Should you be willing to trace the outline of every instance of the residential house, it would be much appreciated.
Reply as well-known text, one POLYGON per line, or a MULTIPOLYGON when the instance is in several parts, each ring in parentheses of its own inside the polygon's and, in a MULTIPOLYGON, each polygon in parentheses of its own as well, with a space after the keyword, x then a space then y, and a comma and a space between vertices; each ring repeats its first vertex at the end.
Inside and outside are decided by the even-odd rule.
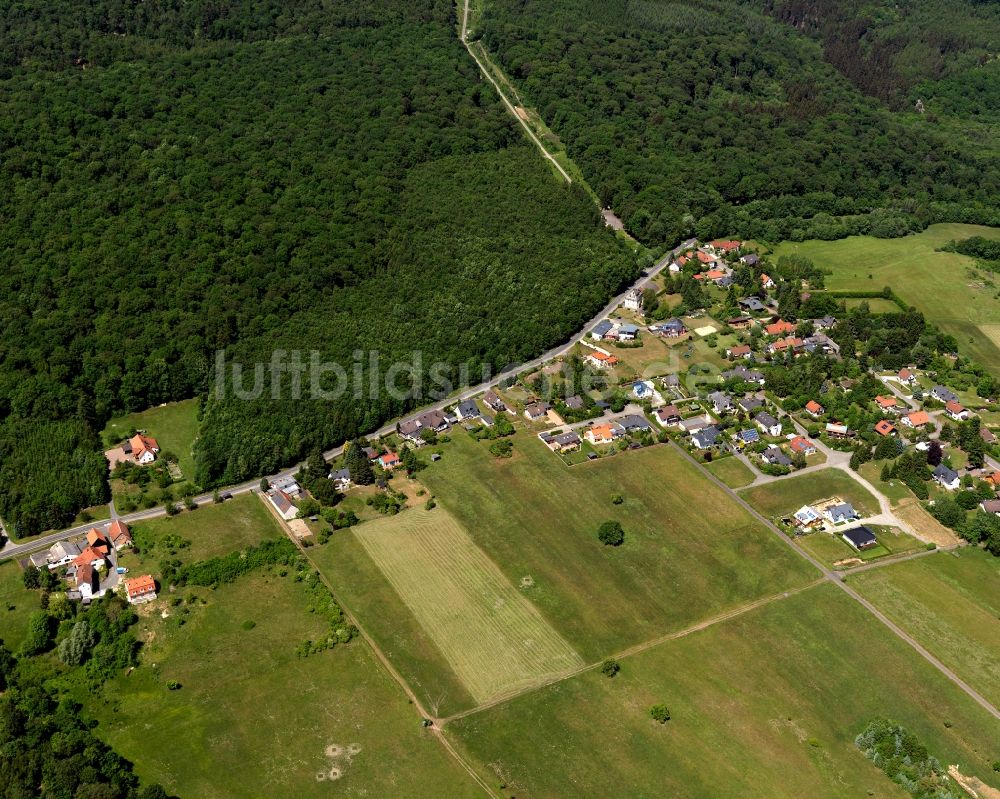
POLYGON ((837 422, 830 422, 826 424, 825 429, 826 434, 832 438, 837 439, 845 439, 851 437, 852 434, 847 425, 837 422))
POLYGON ((591 338, 595 340, 602 340, 612 331, 613 325, 609 320, 603 320, 596 325, 591 331, 591 338))
POLYGON ((329 478, 334 484, 335 489, 342 492, 348 490, 352 484, 352 480, 349 468, 346 467, 333 471, 329 474, 329 478))
POLYGON ((625 323, 618 326, 617 331, 617 339, 620 341, 632 341, 636 339, 639 329, 635 324, 625 323))
POLYGON ((611 443, 620 436, 620 428, 610 423, 605 423, 588 427, 584 433, 583 438, 593 445, 611 443))
POLYGON ((765 385, 765 378, 763 373, 758 370, 751 370, 742 365, 739 365, 730 370, 726 370, 720 374, 720 378, 724 381, 737 379, 747 383, 754 383, 761 386, 765 385))
POLYGON ((759 262, 759 256, 755 253, 749 253, 739 258, 740 262, 748 266, 756 266, 759 262))
POLYGON ((28 559, 30 563, 38 569, 46 568, 50 568, 47 552, 37 552, 31 554, 28 559))
POLYGON ((86 546, 99 552, 106 557, 109 555, 113 548, 111 541, 104 533, 96 528, 92 528, 86 535, 86 546))
POLYGON ((897 398, 893 395, 879 395, 875 397, 875 401, 881 411, 885 413, 898 413, 900 409, 897 398))
POLYGON ((156 584, 154 579, 151 575, 147 574, 132 578, 128 578, 124 580, 125 591, 127 599, 130 604, 138 604, 154 600, 156 599, 156 584))
POLYGON ((47 558, 50 568, 55 568, 70 564, 75 558, 81 554, 81 547, 75 543, 70 541, 62 541, 54 544, 50 547, 47 553, 47 558))
POLYGON ((805 411, 815 418, 817 418, 824 413, 824 408, 821 404, 814 400, 809 400, 805 406, 805 411))
POLYGON ((827 508, 823 514, 827 520, 833 524, 840 524, 857 519, 860 516, 850 503, 843 502, 827 508))
POLYGON ((708 399, 711 403, 717 415, 725 415, 733 410, 733 402, 731 397, 727 394, 723 392, 714 392, 708 395, 708 399))
POLYGON ((458 421, 464 421, 480 417, 480 411, 476 403, 473 399, 467 399, 460 402, 455 408, 454 413, 458 421))
POLYGON ((658 331, 661 336, 669 338, 675 338, 683 335, 687 332, 687 328, 679 318, 671 318, 659 324, 658 331))
POLYGON ((627 414, 617 419, 616 422, 626 433, 633 433, 647 431, 652 429, 648 421, 643 416, 636 414, 627 414))
POLYGON ((680 389, 680 377, 676 374, 670 374, 663 377, 661 380, 663 387, 669 389, 680 389))
MULTIPOLYGON (((272 482, 270 487, 284 492, 293 499, 299 498, 302 492, 301 488, 294 477, 289 476, 287 477, 279 478, 272 482)), ((375 451, 368 447, 372 454, 370 458, 375 456, 375 451)))
POLYGON ((997 436, 992 431, 985 427, 980 427, 980 436, 985 444, 990 445, 997 443, 997 436))
POLYGON ((132 546, 133 542, 129 527, 122 520, 116 519, 109 524, 108 536, 113 544, 115 550, 120 550, 127 547, 132 546))
POLYGON ((894 425, 887 420, 883 419, 874 425, 875 432, 884 437, 890 436, 894 434, 896 430, 894 425))
POLYGON ((826 355, 839 356, 840 349, 839 345, 827 336, 822 334, 816 334, 806 337, 803 341, 803 348, 807 352, 811 354, 821 353, 826 355))
POLYGON ((1000 499, 992 499, 981 501, 979 504, 980 508, 985 512, 1000 516, 1000 499))
POLYGON ((808 439, 801 436, 797 436, 790 442, 789 447, 793 452, 808 456, 816 453, 818 448, 808 439))
POLYGON ((777 340, 767 345, 767 350, 771 355, 784 353, 790 351, 794 353, 803 349, 804 343, 801 338, 793 336, 789 336, 777 340))
POLYGON ((935 385, 931 390, 930 394, 935 399, 943 403, 952 402, 957 402, 959 398, 956 394, 944 386, 940 385, 935 385))
POLYGON ((751 328, 753 324, 753 317, 743 315, 727 319, 726 325, 735 330, 746 330, 751 328))
POLYGON ((661 425, 665 427, 674 425, 681 421, 681 416, 675 405, 666 405, 658 409, 655 413, 656 419, 661 425))
POLYGON ((846 531, 841 536, 843 540, 856 550, 860 551, 874 547, 878 544, 875 534, 868 528, 864 526, 860 526, 846 531))
POLYGON ((761 456, 766 463, 777 466, 792 467, 792 461, 779 447, 771 445, 761 456))
MULTIPOLYGON (((287 521, 295 518, 298 512, 297 508, 293 503, 291 498, 286 492, 279 490, 272 490, 267 493, 269 500, 281 518, 287 521)), ((330 479, 334 479, 332 474, 330 479)), ((346 469, 340 471, 347 471, 346 469)))
POLYGON ((74 574, 72 583, 78 595, 84 602, 88 602, 95 596, 100 595, 100 577, 96 568, 89 564, 83 564, 76 569, 74 574))
POLYGON ((955 401, 950 401, 946 403, 945 412, 948 417, 956 421, 966 421, 970 416, 970 412, 962 405, 955 401))
POLYGON ((748 428, 741 431, 736 434, 736 442, 741 448, 760 441, 759 432, 754 428, 748 428))
POLYGON ((613 367, 618 363, 618 359, 614 356, 601 351, 593 351, 586 356, 585 361, 590 365, 598 369, 604 369, 613 367))
POLYGON ((583 399, 580 395, 573 395, 566 398, 564 403, 568 409, 575 410, 580 410, 585 407, 585 403, 583 399))
POLYGON ((700 250, 695 253, 695 256, 700 263, 707 265, 712 265, 718 262, 719 258, 713 254, 700 250))
POLYGON ((421 415, 414 419, 403 422, 397 424, 397 433, 403 438, 421 446, 424 442, 423 434, 427 431, 438 433, 446 431, 451 423, 446 415, 440 410, 432 410, 421 415))
POLYGON ((706 450, 715 447, 719 442, 721 435, 721 431, 713 425, 711 425, 696 432, 691 435, 691 439, 695 447, 700 450, 706 450))
POLYGON ((806 529, 816 528, 822 526, 823 521, 821 516, 815 509, 807 505, 805 505, 794 513, 792 518, 795 525, 806 529))
POLYGON ((782 431, 782 424, 769 413, 766 411, 760 411, 754 418, 755 423, 765 434, 775 437, 780 436, 782 431))
POLYGON ((939 483, 943 487, 948 490, 957 490, 960 486, 961 482, 958 473, 943 464, 939 464, 934 470, 932 474, 933 479, 939 483))
POLYGON ((916 428, 925 426, 931 424, 932 420, 927 412, 922 410, 909 413, 902 417, 901 421, 903 425, 912 428, 916 428))
POLYGON ((647 381, 636 381, 632 387, 632 393, 638 400, 648 399, 652 399, 655 393, 652 383, 647 381))
POLYGON ((711 417, 707 414, 681 420, 677 425, 680 430, 689 434, 694 433, 712 424, 711 417))
POLYGON ((402 465, 402 459, 396 452, 388 451, 378 457, 377 461, 380 467, 386 471, 391 471, 402 465))
POLYGON ((484 402, 496 413, 506 412, 508 409, 504 401, 492 390, 488 390, 484 396, 484 402))
POLYGON ((631 290, 626 294, 622 304, 625 309, 631 311, 639 311, 642 309, 643 299, 643 292, 637 288, 631 290))
POLYGON ((765 407, 765 402, 763 399, 751 395, 743 398, 738 401, 738 405, 740 409, 749 414, 761 408, 765 407))
POLYGON ((748 359, 752 358, 752 350, 749 344, 741 344, 726 349, 725 354, 727 358, 734 359, 748 359))
POLYGON ((575 450, 580 448, 582 440, 578 434, 574 431, 557 433, 547 432, 539 433, 539 438, 547 445, 549 449, 555 452, 561 453, 575 450))
POLYGON ((769 289, 774 288, 776 284, 772 278, 766 274, 762 273, 760 277, 761 282, 764 289, 769 289))
POLYGON ((837 320, 832 316, 828 315, 821 318, 812 320, 813 324, 814 330, 819 331, 824 331, 832 329, 836 326, 837 320))
POLYGON ((539 401, 530 404, 525 407, 524 414, 529 421, 537 421, 547 416, 551 408, 550 403, 539 401))
POLYGON ((785 336, 795 332, 796 327, 793 323, 780 319, 765 326, 765 333, 769 336, 785 336))
POLYGON ((81 553, 70 563, 70 570, 74 571, 84 566, 90 566, 96 569, 103 569, 106 565, 107 557, 107 553, 88 546, 81 551, 81 553))
POLYGON ((143 434, 139 433, 132 437, 128 442, 129 447, 133 458, 137 464, 144 465, 154 462, 157 454, 160 450, 156 440, 143 434))
POLYGON ((743 309, 753 314, 761 314, 767 312, 766 306, 755 296, 740 299, 737 304, 743 309))
POLYGON ((742 245, 742 242, 735 240, 712 240, 707 246, 716 253, 723 255, 739 250, 742 245))
POLYGON ((916 378, 909 368, 903 367, 897 374, 898 381, 906 385, 912 385, 916 382, 916 378))

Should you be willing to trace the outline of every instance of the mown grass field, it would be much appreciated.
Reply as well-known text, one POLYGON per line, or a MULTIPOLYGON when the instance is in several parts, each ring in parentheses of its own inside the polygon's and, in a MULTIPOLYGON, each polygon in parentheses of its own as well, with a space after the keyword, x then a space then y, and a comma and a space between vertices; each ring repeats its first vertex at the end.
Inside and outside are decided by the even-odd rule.
POLYGON ((295 649, 302 641, 325 634, 323 620, 307 612, 309 597, 290 575, 282 578, 273 572, 257 572, 215 590, 186 588, 208 603, 194 606, 183 627, 158 616, 164 602, 155 603, 139 625, 146 643, 140 668, 108 685, 103 697, 92 697, 88 711, 101 721, 96 732, 135 765, 143 779, 161 782, 171 795, 208 799, 238 797, 483 796, 474 782, 419 723, 419 716, 361 640, 304 658, 296 656, 295 649), (326 756, 327 747, 337 745, 345 751, 337 758, 326 756), (174 692, 167 689, 166 680, 178 680, 182 687, 174 692), (341 777, 333 783, 328 777, 335 766, 341 777))
POLYGON ((511 459, 496 459, 488 453, 486 444, 457 433, 441 460, 420 473, 421 479, 469 533, 476 544, 500 567, 507 579, 521 590, 586 661, 596 660, 627 646, 685 626, 728 607, 809 582, 815 572, 709 480, 673 446, 661 445, 567 468, 534 436, 518 433, 511 459), (605 520, 617 520, 625 527, 625 544, 610 548, 597 541, 597 527, 605 520), (616 494, 624 497, 621 505, 611 503, 616 494))
POLYGON ((168 451, 177 456, 179 466, 186 480, 194 481, 195 469, 193 455, 193 447, 198 431, 199 423, 197 419, 197 400, 191 399, 164 405, 110 420, 102 433, 102 440, 106 446, 113 440, 121 440, 131 429, 144 430, 156 440, 162 451, 168 451))
POLYGON ((835 497, 850 503, 862 516, 875 515, 879 509, 878 501, 867 489, 844 472, 837 469, 825 469, 797 477, 793 476, 745 490, 740 495, 762 515, 771 518, 792 513, 804 505, 835 497))
POLYGON ((281 537, 283 533, 274 518, 255 493, 239 494, 221 504, 202 506, 193 511, 185 511, 173 517, 160 517, 136 523, 131 527, 138 552, 127 551, 123 557, 123 564, 134 570, 141 567, 155 569, 157 564, 166 557, 177 557, 185 561, 195 561, 223 555, 259 543, 264 539, 281 537), (178 541, 190 542, 185 546, 177 546, 178 541))
POLYGON ((996 374, 1000 374, 1000 348, 996 336, 1000 323, 1000 303, 996 286, 986 285, 982 278, 972 278, 966 273, 975 260, 955 253, 935 252, 936 248, 950 241, 976 236, 1000 238, 1000 229, 960 224, 937 224, 918 234, 898 239, 878 239, 867 237, 852 237, 837 241, 784 242, 775 248, 774 256, 797 253, 810 258, 819 266, 832 272, 826 277, 826 288, 833 290, 879 290, 889 285, 897 295, 923 312, 927 318, 957 338, 961 352, 974 358, 996 374))
POLYGON ((27 628, 28 619, 33 612, 40 609, 37 591, 28 591, 23 586, 22 570, 15 561, 0 562, 0 638, 10 650, 15 650, 23 638, 27 628))
POLYGON ((353 532, 451 666, 471 695, 479 702, 538 683, 548 677, 583 666, 581 658, 473 542, 463 528, 442 507, 429 511, 418 509, 356 527, 353 532))
POLYGON ((863 561, 869 561, 892 555, 899 555, 924 549, 923 542, 897 529, 883 526, 870 526, 879 541, 877 546, 859 552, 842 539, 842 530, 833 534, 819 531, 794 538, 797 544, 827 566, 831 566, 840 561, 857 558, 863 561))
POLYGON ((857 589, 994 704, 1000 704, 1000 561, 981 550, 965 548, 954 553, 942 553, 860 574, 850 579, 857 589))
POLYGON ((478 762, 490 765, 483 771, 517 797, 608 796, 742 799, 752 796, 780 799, 908 796, 858 752, 853 740, 871 719, 886 715, 912 730, 944 764, 958 763, 964 772, 995 782, 990 763, 997 758, 1000 724, 835 586, 822 585, 699 632, 622 659, 620 674, 611 680, 594 670, 491 709, 451 722, 445 729, 478 762), (651 720, 647 711, 654 703, 666 703, 673 718, 663 726, 651 720))
POLYGON ((735 457, 727 457, 714 460, 710 463, 705 464, 705 468, 728 486, 732 488, 742 488, 754 481, 754 474, 741 460, 735 457))

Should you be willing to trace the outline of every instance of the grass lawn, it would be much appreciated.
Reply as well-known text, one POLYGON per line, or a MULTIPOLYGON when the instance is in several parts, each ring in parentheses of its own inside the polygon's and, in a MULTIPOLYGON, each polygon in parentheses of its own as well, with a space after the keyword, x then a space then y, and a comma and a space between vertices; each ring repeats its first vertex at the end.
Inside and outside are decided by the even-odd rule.
POLYGON ((839 469, 826 469, 797 477, 789 477, 748 489, 741 493, 742 497, 764 516, 771 518, 793 513, 804 505, 835 497, 839 497, 852 505, 863 516, 876 515, 879 509, 878 501, 866 488, 839 469))
MULTIPOLYGON (((845 298, 844 301, 848 309, 852 309, 857 307, 864 303, 868 304, 870 312, 875 314, 892 313, 898 313, 900 310, 899 306, 891 300, 882 298, 845 298)), ((836 298, 838 302, 841 300, 836 298)))
POLYGON ((185 511, 173 517, 160 517, 137 523, 131 527, 138 552, 126 550, 122 557, 122 564, 134 571, 141 569, 156 570, 160 561, 168 557, 176 557, 186 562, 191 562, 227 554, 258 543, 265 539, 282 537, 283 533, 274 518, 256 494, 239 494, 221 504, 203 506, 194 511, 185 511), (186 546, 178 546, 180 541, 191 542, 186 546))
POLYGON ((870 461, 861 465, 859 473, 887 497, 894 507, 904 500, 915 498, 913 494, 903 482, 897 479, 883 482, 880 478, 882 468, 889 461, 870 461))
POLYGON ((728 486, 732 488, 740 488, 746 486, 754 480, 755 476, 751 470, 738 458, 732 456, 718 459, 704 465, 710 472, 728 486))
POLYGON ((420 724, 418 714, 361 640, 307 657, 295 656, 296 645, 325 633, 323 620, 307 612, 309 597, 292 578, 261 571, 214 590, 190 588, 208 604, 194 607, 182 628, 158 615, 165 602, 152 603, 140 624, 140 636, 146 641, 141 664, 131 675, 119 677, 107 686, 104 696, 90 698, 88 711, 101 722, 95 732, 124 756, 134 761, 141 778, 162 783, 170 794, 191 797, 237 797, 482 796, 481 790, 420 724), (166 681, 179 680, 181 690, 168 691, 166 681), (341 748, 340 756, 328 757, 327 747, 341 748), (340 778, 331 785, 331 769, 340 768, 340 778))
POLYGON ((39 609, 39 592, 26 590, 23 585, 21 567, 14 561, 0 562, 0 641, 4 642, 9 649, 16 650, 26 631, 28 619, 32 613, 39 609))
POLYGON ((192 448, 200 425, 197 419, 197 399, 191 399, 164 405, 110 420, 102 433, 102 440, 107 446, 113 441, 121 440, 131 429, 144 430, 156 440, 162 451, 168 451, 177 456, 179 466, 186 480, 194 482, 195 471, 192 448))
POLYGON ((850 579, 856 588, 994 704, 1000 703, 1000 560, 979 549, 964 548, 953 553, 942 553, 860 574, 850 579))
POLYGON ((419 477, 515 586, 526 585, 522 592, 588 662, 751 599, 803 584, 815 576, 813 570, 716 487, 675 448, 664 444, 566 468, 536 437, 519 432, 511 459, 495 459, 487 453, 485 444, 457 435, 439 462, 431 464, 419 477), (625 543, 619 547, 603 546, 597 539, 597 527, 605 520, 619 520, 626 532, 625 543), (620 494, 625 502, 615 506, 610 499, 620 494))
POLYGON ((974 265, 974 259, 954 253, 934 251, 951 240, 978 235, 1000 239, 1000 229, 960 224, 937 224, 918 234, 896 239, 877 239, 869 237, 852 237, 838 241, 785 242, 775 248, 775 256, 796 253, 809 257, 819 267, 830 270, 824 285, 831 290, 879 290, 888 284, 904 301, 920 309, 930 321, 937 323, 947 332, 956 336, 961 352, 972 357, 996 374, 1000 374, 1000 306, 996 288, 985 285, 981 278, 971 278, 966 271, 974 265))
POLYGON ((917 531, 926 539, 934 542, 939 546, 951 546, 957 544, 960 540, 953 531, 941 524, 928 513, 916 498, 911 498, 903 501, 899 506, 894 508, 895 515, 901 520, 917 531))
POLYGON ((489 777, 506 782, 506 792, 523 798, 567 795, 601 797, 627 795, 631 797, 748 797, 829 799, 908 796, 857 751, 853 738, 875 717, 893 718, 913 732, 943 763, 960 765, 962 771, 996 783, 990 764, 998 755, 999 723, 835 586, 825 584, 685 637, 621 659, 621 672, 611 680, 594 670, 491 709, 450 723, 445 730, 480 763, 489 763, 489 777), (650 719, 648 709, 657 702, 667 704, 673 718, 663 726, 650 719))
POLYGON ((425 630, 478 703, 536 683, 545 678, 583 666, 582 659, 474 543, 455 518, 439 507, 430 511, 416 509, 354 528, 353 532, 411 612, 425 630))
POLYGON ((796 543, 826 565, 831 566, 840 561, 857 558, 863 561, 870 561, 891 555, 897 555, 924 549, 924 543, 917 539, 895 528, 883 526, 871 526, 879 545, 859 552, 842 539, 842 530, 838 530, 835 534, 824 532, 815 532, 795 538, 796 543))

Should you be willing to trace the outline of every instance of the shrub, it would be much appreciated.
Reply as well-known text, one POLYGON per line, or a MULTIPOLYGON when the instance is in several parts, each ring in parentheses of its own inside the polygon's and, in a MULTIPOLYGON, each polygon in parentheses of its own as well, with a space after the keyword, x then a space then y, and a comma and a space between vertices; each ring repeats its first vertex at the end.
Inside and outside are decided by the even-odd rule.
POLYGON ((620 665, 617 660, 610 658, 604 661, 601 666, 601 673, 610 678, 614 678, 620 670, 620 665))
POLYGON ((672 718, 669 710, 665 704, 657 704, 650 707, 649 712, 651 718, 661 724, 664 724, 672 718))
POLYGON ((600 542, 608 546, 618 546, 622 544, 624 540, 624 532, 620 524, 615 521, 606 521, 599 526, 598 533, 598 538, 600 542))
POLYGON ((248 631, 254 629, 256 625, 255 621, 251 620, 246 620, 241 625, 243 629, 248 631))
POLYGON ((624 500, 623 496, 620 494, 614 494, 611 499, 612 504, 617 505, 621 505, 624 500))
POLYGON ((172 691, 179 690, 181 686, 180 682, 176 680, 168 680, 166 684, 168 690, 172 691))
POLYGON ((488 447, 491 454, 498 458, 507 458, 511 457, 513 449, 513 442, 508 439, 502 439, 495 441, 488 447))

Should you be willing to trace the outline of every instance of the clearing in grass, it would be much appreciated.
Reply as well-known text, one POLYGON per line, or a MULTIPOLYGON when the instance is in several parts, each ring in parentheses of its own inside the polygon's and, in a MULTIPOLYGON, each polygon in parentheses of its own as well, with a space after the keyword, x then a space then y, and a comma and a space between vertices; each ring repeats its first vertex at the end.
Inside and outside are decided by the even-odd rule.
POLYGON ((148 435, 156 439, 162 453, 169 452, 177 457, 179 467, 185 479, 193 482, 195 474, 193 447, 198 432, 199 424, 197 417, 197 400, 191 399, 163 405, 110 420, 102 433, 102 439, 107 446, 120 441, 132 430, 145 430, 148 435))
POLYGON ((416 509, 354 528, 353 532, 471 694, 479 703, 583 666, 582 659, 474 543, 457 521, 442 508, 429 511, 416 509))
POLYGON ((619 659, 621 671, 611 680, 595 669, 505 704, 447 723, 445 731, 478 762, 488 764, 489 775, 506 783, 509 794, 528 798, 566 795, 569 784, 581 795, 600 797, 628 795, 635 797, 765 797, 779 799, 908 796, 860 754, 853 741, 872 719, 887 716, 913 732, 943 764, 958 764, 962 772, 996 783, 991 763, 1000 756, 1000 724, 857 603, 831 584, 823 584, 695 633, 619 659), (649 708, 662 703, 669 708, 671 719, 663 725, 650 719, 649 708))
POLYGON ((762 515, 771 518, 792 514, 804 505, 812 504, 836 497, 851 504, 859 514, 864 517, 879 513, 879 504, 876 498, 863 486, 843 471, 831 468, 796 477, 792 476, 754 487, 741 492, 741 496, 762 515))
POLYGON ((950 553, 941 553, 859 574, 850 579, 857 589, 947 665, 996 705, 1000 702, 1000 560, 979 549, 969 547, 950 553))
POLYGON ((606 657, 608 653, 651 639, 747 601, 802 585, 816 577, 814 569, 743 509, 673 445, 656 445, 568 468, 534 436, 517 433, 512 459, 493 459, 483 443, 458 433, 441 458, 419 474, 441 504, 449 510, 514 586, 529 578, 521 591, 588 662, 606 657), (622 546, 608 548, 597 540, 598 525, 609 520, 620 522, 626 534, 622 546), (618 494, 624 499, 619 505, 611 502, 618 494))
POLYGON ((144 608, 138 631, 144 642, 141 666, 107 684, 103 693, 85 698, 90 714, 101 721, 95 732, 133 763, 142 779, 161 783, 171 795, 208 799, 360 796, 481 797, 483 792, 431 734, 421 728, 419 715, 361 640, 303 657, 295 653, 300 643, 325 637, 324 619, 308 611, 310 596, 292 576, 269 570, 248 575, 216 589, 186 588, 182 595, 196 598, 175 608, 160 600, 144 608), (167 690, 170 680, 180 683, 179 690, 167 690), (182 627, 176 617, 188 609, 182 627))

